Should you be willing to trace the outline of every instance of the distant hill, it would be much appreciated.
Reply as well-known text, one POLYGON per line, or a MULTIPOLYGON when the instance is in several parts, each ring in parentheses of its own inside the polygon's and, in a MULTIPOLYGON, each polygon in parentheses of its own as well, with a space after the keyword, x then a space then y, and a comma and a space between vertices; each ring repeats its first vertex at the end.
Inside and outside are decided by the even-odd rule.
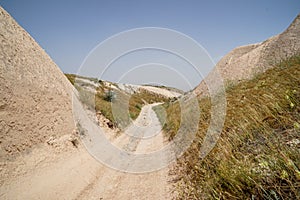
POLYGON ((146 84, 142 86, 147 86, 159 88, 165 89, 169 91, 177 93, 183 95, 185 92, 182 90, 177 88, 161 85, 147 84, 146 84))
POLYGON ((213 82, 214 77, 213 74, 217 71, 221 74, 226 84, 235 84, 240 81, 253 78, 257 74, 261 73, 274 66, 275 64, 292 56, 300 53, 300 13, 294 20, 288 28, 282 33, 278 35, 272 37, 263 42, 255 44, 252 44, 235 48, 221 59, 217 64, 213 70, 194 90, 198 95, 208 95, 208 91, 205 82, 213 82))
POLYGON ((132 119, 136 119, 140 113, 141 109, 145 104, 149 104, 157 102, 166 102, 172 98, 177 97, 181 95, 181 93, 176 92, 166 87, 146 86, 128 84, 118 83, 114 83, 109 81, 99 80, 95 78, 86 77, 73 74, 65 74, 68 79, 75 87, 79 93, 80 100, 89 108, 95 108, 96 112, 103 116, 113 124, 113 126, 120 128, 125 128, 130 124, 132 119), (118 116, 114 116, 112 112, 112 107, 111 102, 117 102, 122 103, 123 107, 117 110, 120 112, 118 116), (128 111, 123 109, 127 109, 127 102, 128 104, 128 111))
POLYGON ((141 90, 147 90, 147 92, 152 93, 156 95, 160 95, 169 98, 177 97, 184 94, 184 91, 183 91, 179 89, 160 85, 139 85, 120 83, 115 83, 108 81, 103 80, 99 80, 96 78, 85 77, 83 76, 72 74, 65 74, 72 84, 74 84, 76 77, 76 84, 86 88, 87 89, 92 90, 97 88, 98 87, 106 87, 106 89, 113 89, 122 91, 126 93, 131 94, 138 92, 141 90))

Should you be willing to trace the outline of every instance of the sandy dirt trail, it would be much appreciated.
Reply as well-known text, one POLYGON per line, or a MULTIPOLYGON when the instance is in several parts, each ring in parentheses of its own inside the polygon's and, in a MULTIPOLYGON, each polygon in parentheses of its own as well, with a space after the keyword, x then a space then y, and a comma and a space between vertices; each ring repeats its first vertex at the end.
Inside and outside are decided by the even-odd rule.
MULTIPOLYGON (((92 183, 85 188, 77 197, 77 199, 98 199, 96 198, 108 199, 169 199, 168 192, 169 191, 168 184, 168 169, 166 168, 155 172, 140 174, 132 174, 118 171, 103 167, 92 183)), ((139 116, 131 126, 127 128, 125 132, 113 142, 115 146, 136 153, 150 153, 163 147, 163 137, 160 131, 161 127, 156 115, 152 109, 155 104, 153 104, 144 106, 139 116), (130 136, 143 137, 148 139, 137 139, 130 136)))
MULTIPOLYGON (((28 174, 18 178, 2 186, 0 189, 0 199, 99 199, 169 199, 168 167, 151 173, 136 174, 121 172, 110 168, 97 161, 83 148, 79 148, 71 152, 63 153, 56 158, 51 162, 47 163, 28 174)), ((132 152, 144 153, 159 150, 164 144, 162 133, 156 131, 161 129, 160 125, 156 115, 152 109, 153 104, 144 106, 139 116, 134 123, 134 125, 130 126, 127 130, 112 142, 120 148, 124 148, 132 152), (146 135, 149 139, 136 140, 132 141, 132 131, 136 131, 140 135, 146 135)), ((24 160, 28 160, 43 156, 43 150, 38 150, 28 155, 24 160)))

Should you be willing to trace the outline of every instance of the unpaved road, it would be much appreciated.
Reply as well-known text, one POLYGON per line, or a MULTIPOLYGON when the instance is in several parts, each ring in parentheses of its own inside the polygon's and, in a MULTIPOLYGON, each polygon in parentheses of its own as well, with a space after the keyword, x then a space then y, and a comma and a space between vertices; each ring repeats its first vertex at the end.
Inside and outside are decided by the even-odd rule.
MULTIPOLYGON (((98 199, 165 199, 169 199, 168 167, 155 172, 140 174, 135 174, 117 171, 106 166, 95 160, 85 149, 81 147, 72 152, 64 153, 54 158, 52 162, 47 163, 35 169, 30 173, 16 179, 9 183, 3 185, 0 189, 0 199, 98 199)), ((143 107, 140 115, 136 120, 134 125, 130 126, 127 130, 113 141, 113 144, 128 151, 142 153, 158 150, 163 146, 163 136, 159 131, 161 127, 151 105, 147 105, 143 107), (148 137, 148 139, 140 139, 136 140, 129 136, 131 135, 148 137)), ((24 160, 34 160, 34 158, 43 156, 43 151, 37 150, 28 155, 24 160)))

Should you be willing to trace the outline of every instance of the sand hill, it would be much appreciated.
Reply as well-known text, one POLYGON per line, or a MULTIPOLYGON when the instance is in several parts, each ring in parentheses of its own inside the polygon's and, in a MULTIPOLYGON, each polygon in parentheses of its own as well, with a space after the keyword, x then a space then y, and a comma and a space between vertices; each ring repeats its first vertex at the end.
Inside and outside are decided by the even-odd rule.
POLYGON ((72 116, 71 96, 72 86, 57 66, 46 53, 23 28, 20 27, 3 8, 0 8, 0 38, 1 42, 0 53, 0 92, 1 96, 0 101, 0 118, 1 142, 0 151, 1 159, 9 155, 16 155, 31 148, 35 145, 46 141, 51 137, 58 137, 71 133, 74 128, 72 116))
MULTIPOLYGON (((263 42, 255 44, 252 44, 235 48, 221 59, 217 64, 214 69, 205 79, 208 82, 213 82, 214 76, 214 72, 219 71, 223 78, 225 83, 229 82, 234 84, 242 80, 250 79, 256 74, 261 73, 272 67, 276 63, 287 58, 300 53, 300 15, 298 15, 288 28, 282 33, 278 35, 272 37, 263 42)), ((195 92, 199 95, 207 95, 207 88, 204 81, 203 81, 195 88, 195 92)))

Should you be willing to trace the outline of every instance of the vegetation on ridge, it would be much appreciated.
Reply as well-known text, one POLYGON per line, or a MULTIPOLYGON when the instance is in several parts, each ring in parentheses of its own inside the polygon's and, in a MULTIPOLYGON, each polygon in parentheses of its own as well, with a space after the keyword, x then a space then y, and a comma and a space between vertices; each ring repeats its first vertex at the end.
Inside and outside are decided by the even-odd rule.
MULTIPOLYGON (((105 84, 104 85, 104 81, 98 80, 94 78, 88 78, 72 74, 65 74, 69 81, 74 85, 76 78, 82 78, 91 81, 95 83, 99 83, 99 87, 95 88, 96 94, 86 89, 75 84, 75 86, 79 93, 80 100, 88 107, 92 107, 97 111, 95 112, 100 112, 116 126, 120 128, 124 128, 128 126, 132 122, 130 121, 137 118, 144 104, 159 102, 165 102, 169 99, 161 95, 155 94, 143 89, 139 89, 139 91, 132 94, 131 95, 122 90, 116 89, 105 84), (116 109, 111 108, 113 104, 116 109)), ((106 82, 113 86, 117 89, 117 84, 106 82)))
MULTIPOLYGON (((226 87, 227 110, 225 124, 221 136, 213 150, 201 161, 198 153, 210 121, 210 98, 198 98, 201 112, 198 131, 195 139, 190 147, 178 161, 177 165, 170 173, 177 176, 175 183, 175 190, 178 199, 300 199, 300 56, 294 56, 259 75, 252 80, 242 82, 234 86, 226 87)), ((180 108, 178 102, 170 103, 162 104, 167 114, 164 129, 170 140, 175 136, 180 125, 180 108)))

